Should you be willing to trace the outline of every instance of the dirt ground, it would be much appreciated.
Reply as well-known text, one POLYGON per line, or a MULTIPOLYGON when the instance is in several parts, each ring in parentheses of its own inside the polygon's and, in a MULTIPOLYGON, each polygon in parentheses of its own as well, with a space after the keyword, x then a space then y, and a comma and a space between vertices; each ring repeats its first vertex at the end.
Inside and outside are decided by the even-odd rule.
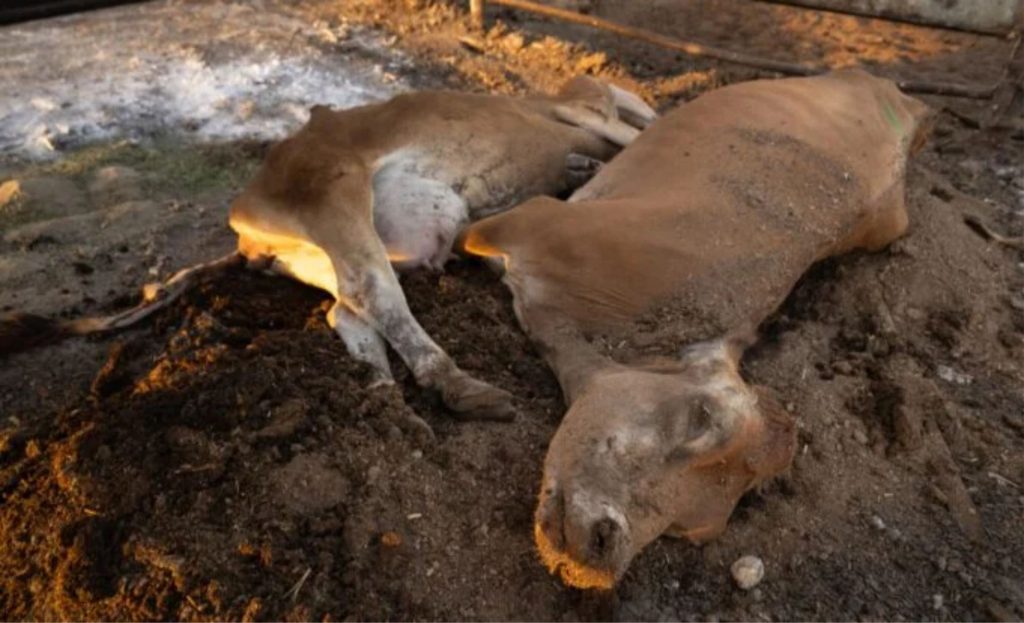
MULTIPOLYGON (((556 382, 516 325, 507 291, 484 266, 467 262, 402 277, 414 314, 460 366, 516 395, 519 417, 511 424, 459 422, 413 383, 397 360, 398 388, 367 390, 368 370, 351 360, 325 323, 326 295, 285 280, 239 271, 205 284, 140 329, 109 337, 72 340, 0 359, 0 619, 250 620, 369 619, 692 620, 1021 620, 1024 608, 1024 255, 984 240, 962 222, 968 213, 1011 235, 1024 230, 1024 118, 1018 106, 993 123, 991 103, 929 97, 940 112, 932 141, 909 169, 910 234, 884 252, 843 257, 815 267, 762 329, 763 339, 743 360, 746 378, 774 389, 799 420, 799 451, 790 473, 742 500, 723 538, 702 547, 662 538, 640 555, 613 596, 567 590, 538 563, 531 540, 531 521, 543 455, 564 409, 556 382), (764 559, 766 578, 753 592, 734 587, 728 566, 745 553, 764 559), (422 439, 407 422, 413 412, 430 422, 437 439, 422 439)), ((232 247, 224 222, 226 202, 250 174, 266 146, 260 143, 202 144, 162 138, 145 144, 103 143, 69 153, 56 163, 0 162, 0 180, 19 180, 18 196, 0 195, 0 308, 70 316, 119 309, 132 302, 141 283, 232 247)), ((377 29, 413 61, 401 77, 414 86, 513 92, 552 88, 569 75, 587 71, 637 89, 663 109, 719 85, 764 75, 493 8, 487 34, 472 33, 455 3, 353 0, 302 3, 310 18, 377 29)), ((782 59, 843 64, 858 60, 884 75, 990 83, 999 79, 1013 47, 1009 40, 877 22, 736 0, 659 0, 651 3, 596 1, 568 3, 602 17, 782 59)))

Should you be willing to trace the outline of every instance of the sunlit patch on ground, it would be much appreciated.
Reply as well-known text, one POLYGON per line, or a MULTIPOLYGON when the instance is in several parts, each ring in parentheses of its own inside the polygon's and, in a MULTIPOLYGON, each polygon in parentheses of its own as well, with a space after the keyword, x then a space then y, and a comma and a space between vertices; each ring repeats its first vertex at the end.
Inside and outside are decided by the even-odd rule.
POLYGON ((278 138, 306 120, 308 108, 314 103, 347 107, 386 97, 402 88, 392 72, 404 62, 396 52, 386 50, 373 36, 343 24, 329 25, 295 13, 287 3, 208 2, 178 3, 163 1, 124 6, 109 10, 5 27, 0 42, 0 83, 18 86, 0 92, 0 153, 46 157, 71 146, 114 137, 141 138, 156 132, 170 132, 207 139, 278 138))
POLYGON ((801 49, 808 49, 820 46, 825 50, 822 64, 832 67, 843 67, 865 64, 889 64, 897 62, 919 61, 954 52, 965 47, 968 36, 958 33, 878 20, 872 20, 839 14, 810 11, 787 11, 779 15, 780 29, 790 37, 798 38, 801 49))

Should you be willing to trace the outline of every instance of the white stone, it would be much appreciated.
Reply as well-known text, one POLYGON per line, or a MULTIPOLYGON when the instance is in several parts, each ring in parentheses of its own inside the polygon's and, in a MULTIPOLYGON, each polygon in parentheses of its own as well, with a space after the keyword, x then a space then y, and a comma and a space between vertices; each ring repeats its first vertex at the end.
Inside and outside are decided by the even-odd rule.
POLYGON ((738 587, 744 590, 750 590, 759 584, 765 576, 765 569, 763 561, 759 558, 755 556, 748 555, 740 558, 733 563, 731 567, 731 573, 738 587))
POLYGON ((973 377, 968 374, 960 372, 948 366, 942 365, 938 365, 936 369, 938 376, 946 382, 954 383, 960 385, 966 385, 973 382, 973 377))

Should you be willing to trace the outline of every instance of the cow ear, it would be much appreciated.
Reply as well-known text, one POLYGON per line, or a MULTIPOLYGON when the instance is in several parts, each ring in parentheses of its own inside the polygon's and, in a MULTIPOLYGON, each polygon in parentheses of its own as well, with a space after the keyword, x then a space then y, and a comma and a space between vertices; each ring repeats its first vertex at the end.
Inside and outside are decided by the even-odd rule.
POLYGON ((759 482, 777 475, 787 469, 792 462, 796 448, 796 420, 780 403, 774 390, 761 386, 753 386, 758 399, 758 408, 763 425, 761 438, 746 459, 748 467, 755 473, 755 481, 759 482))

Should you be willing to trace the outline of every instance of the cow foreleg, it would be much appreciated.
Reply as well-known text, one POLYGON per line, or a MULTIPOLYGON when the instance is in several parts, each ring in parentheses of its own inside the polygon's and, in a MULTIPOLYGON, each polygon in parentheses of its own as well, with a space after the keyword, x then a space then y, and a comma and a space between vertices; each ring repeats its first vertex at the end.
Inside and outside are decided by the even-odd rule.
POLYGON ((620 118, 625 122, 637 128, 644 129, 657 119, 657 113, 636 94, 611 84, 607 85, 620 118))
POLYGON ((600 170, 604 163, 600 160, 581 153, 571 152, 566 156, 566 175, 569 191, 574 191, 588 182, 597 174, 600 170))
POLYGON ((559 105, 554 108, 555 116, 561 121, 584 129, 620 147, 624 147, 630 144, 640 133, 639 129, 615 117, 607 117, 583 106, 559 105))

